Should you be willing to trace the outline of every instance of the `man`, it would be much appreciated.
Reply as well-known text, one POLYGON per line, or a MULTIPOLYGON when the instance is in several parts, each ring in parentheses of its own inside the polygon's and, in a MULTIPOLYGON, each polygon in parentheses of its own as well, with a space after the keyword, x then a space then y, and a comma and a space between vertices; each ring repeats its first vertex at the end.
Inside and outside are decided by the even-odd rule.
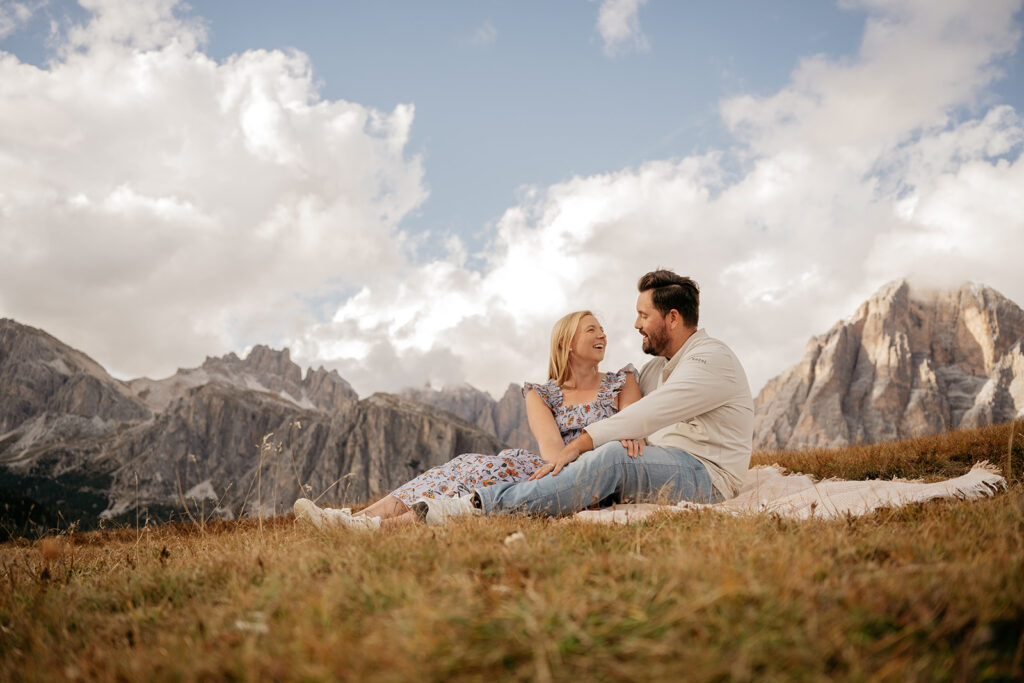
POLYGON ((620 502, 687 501, 716 502, 735 496, 749 464, 752 447, 753 403, 744 370, 732 350, 699 328, 699 290, 695 282, 665 269, 644 274, 638 284, 636 328, 643 338, 643 351, 657 357, 645 364, 639 376, 643 398, 609 418, 589 425, 581 435, 566 445, 554 462, 543 466, 529 481, 485 487, 461 498, 418 501, 412 508, 433 525, 457 516, 511 512, 565 516, 589 507, 620 502))

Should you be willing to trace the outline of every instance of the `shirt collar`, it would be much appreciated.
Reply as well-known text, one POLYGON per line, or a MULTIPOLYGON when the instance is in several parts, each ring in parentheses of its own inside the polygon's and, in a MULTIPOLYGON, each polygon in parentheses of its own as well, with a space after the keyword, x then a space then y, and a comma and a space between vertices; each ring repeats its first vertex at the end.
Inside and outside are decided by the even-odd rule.
POLYGON ((706 331, 702 328, 692 334, 683 345, 666 363, 662 369, 662 381, 668 380, 667 379, 685 356, 691 351, 698 341, 707 337, 706 331))

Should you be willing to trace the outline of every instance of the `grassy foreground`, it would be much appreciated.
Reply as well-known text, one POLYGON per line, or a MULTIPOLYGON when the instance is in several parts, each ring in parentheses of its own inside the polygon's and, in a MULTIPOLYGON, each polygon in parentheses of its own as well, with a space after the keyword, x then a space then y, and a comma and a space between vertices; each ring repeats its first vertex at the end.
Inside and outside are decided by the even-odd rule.
POLYGON ((793 522, 770 517, 732 518, 707 513, 663 517, 624 528, 524 518, 466 519, 443 529, 415 527, 373 535, 344 532, 321 534, 297 528, 289 518, 92 532, 0 545, 0 680, 105 679, 517 680, 892 679, 1010 680, 1024 678, 1024 423, 1018 422, 1010 454, 1010 424, 877 446, 828 451, 756 454, 755 464, 775 462, 820 476, 940 478, 962 474, 977 460, 989 459, 1010 476, 1010 490, 979 502, 944 501, 890 510, 853 520, 793 522))

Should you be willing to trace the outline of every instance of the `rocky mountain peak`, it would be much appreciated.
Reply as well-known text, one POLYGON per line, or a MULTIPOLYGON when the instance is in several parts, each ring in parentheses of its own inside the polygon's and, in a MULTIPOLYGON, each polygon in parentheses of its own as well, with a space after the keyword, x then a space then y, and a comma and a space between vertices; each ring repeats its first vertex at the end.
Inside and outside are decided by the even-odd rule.
POLYGON ((447 413, 389 395, 378 394, 362 401, 336 371, 310 367, 304 378, 288 352, 258 346, 242 360, 235 354, 207 359, 200 368, 182 369, 164 380, 141 378, 126 384, 109 376, 94 360, 41 331, 7 320, 0 321, 0 541, 10 530, 52 526, 59 518, 65 524, 79 520, 88 528, 104 517, 134 524, 136 519, 173 519, 202 504, 219 516, 282 514, 298 496, 323 494, 324 503, 356 502, 380 496, 425 470, 464 452, 495 453, 503 446, 495 437, 447 413))
POLYGON ((298 384, 302 381, 302 369, 290 359, 290 351, 287 347, 279 351, 264 345, 255 345, 244 360, 244 367, 255 374, 262 374, 280 377, 285 383, 298 384))
POLYGON ((97 418, 102 421, 112 421, 142 419, 149 415, 149 411, 133 394, 126 385, 110 376, 96 361, 41 330, 4 318, 0 322, 0 385, 3 389, 3 399, 0 403, 0 435, 43 413, 54 412, 85 418, 97 418))
POLYGON ((220 357, 207 357, 200 368, 180 369, 173 376, 160 380, 142 378, 130 381, 129 385, 154 411, 161 412, 173 401, 182 398, 187 391, 211 382, 226 384, 244 389, 272 394, 303 409, 335 411, 358 399, 356 392, 336 371, 327 371, 322 366, 316 370, 308 368, 304 379, 301 367, 291 360, 289 348, 276 350, 264 345, 257 345, 242 359, 232 352, 220 357))
POLYGON ((956 289, 944 290, 911 287, 906 279, 886 284, 859 308, 851 322, 863 319, 870 333, 905 330, 913 347, 929 345, 936 351, 957 349, 961 355, 941 359, 960 364, 975 374, 988 374, 1013 345, 1024 337, 1024 317, 1019 306, 991 287, 971 282, 965 283, 956 289))
POLYGON ((755 400, 755 445, 766 448, 829 446, 894 439, 1008 420, 1024 412, 1024 310, 992 288, 972 282, 950 290, 915 288, 906 279, 885 284, 850 317, 808 342, 802 361, 768 383, 755 400))

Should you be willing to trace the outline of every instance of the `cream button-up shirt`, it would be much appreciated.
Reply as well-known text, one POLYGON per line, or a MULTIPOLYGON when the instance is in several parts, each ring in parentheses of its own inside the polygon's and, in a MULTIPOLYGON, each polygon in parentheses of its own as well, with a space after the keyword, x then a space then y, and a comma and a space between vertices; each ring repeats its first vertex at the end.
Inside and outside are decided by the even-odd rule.
POLYGON ((684 344, 671 359, 657 357, 642 366, 639 383, 643 397, 615 415, 587 426, 585 430, 591 436, 595 448, 610 441, 645 438, 652 445, 681 449, 691 454, 704 464, 716 489, 727 499, 737 494, 749 465, 752 448, 753 422, 753 403, 746 375, 737 357, 724 343, 709 336, 700 328, 684 344))

